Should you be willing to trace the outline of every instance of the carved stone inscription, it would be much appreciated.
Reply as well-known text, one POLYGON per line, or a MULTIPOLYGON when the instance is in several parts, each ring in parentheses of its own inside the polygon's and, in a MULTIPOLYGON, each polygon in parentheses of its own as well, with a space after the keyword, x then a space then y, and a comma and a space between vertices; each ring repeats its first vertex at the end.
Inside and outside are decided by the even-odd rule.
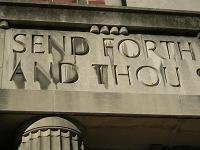
POLYGON ((200 40, 195 37, 161 36, 151 35, 108 35, 79 32, 30 30, 11 29, 6 31, 6 43, 4 56, 3 75, 3 88, 20 89, 36 89, 53 90, 57 89, 62 90, 74 90, 109 92, 119 92, 123 91, 127 92, 160 93, 199 93, 200 87, 200 40))

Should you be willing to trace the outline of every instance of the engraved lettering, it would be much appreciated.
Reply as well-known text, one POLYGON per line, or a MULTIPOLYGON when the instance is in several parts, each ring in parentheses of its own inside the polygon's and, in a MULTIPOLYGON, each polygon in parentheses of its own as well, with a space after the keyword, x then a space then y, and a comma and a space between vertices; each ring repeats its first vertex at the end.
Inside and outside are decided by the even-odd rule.
POLYGON ((26 50, 25 42, 26 34, 16 34, 13 39, 14 39, 15 42, 13 47, 16 47, 14 48, 13 48, 13 52, 18 53, 24 53, 26 50))
POLYGON ((200 78, 200 69, 199 67, 196 71, 197 74, 200 78))
POLYGON ((65 54, 65 36, 63 36, 61 41, 63 42, 61 44, 56 41, 55 38, 51 37, 53 36, 48 36, 48 44, 49 48, 48 46, 49 50, 49 53, 54 54, 53 51, 55 50, 59 52, 61 56, 64 56, 65 54))
POLYGON ((34 71, 35 69, 34 74, 34 79, 35 83, 37 80, 40 84, 41 89, 48 89, 48 87, 51 82, 51 77, 49 71, 47 71, 40 65, 38 64, 40 63, 35 62, 34 71))
MULTIPOLYGON (((115 84, 118 85, 119 83, 119 79, 120 75, 122 77, 126 77, 128 78, 128 84, 131 85, 130 69, 130 66, 126 66, 126 69, 123 71, 127 73, 119 73, 118 66, 116 65, 114 66, 115 72, 115 84)), ((121 82, 125 82, 127 83, 127 78, 126 81, 123 79, 125 78, 122 78, 121 81, 121 82)))
POLYGON ((25 83, 26 79, 23 71, 21 65, 21 60, 16 66, 12 75, 10 81, 14 81, 18 89, 19 88, 20 89, 24 89, 25 87, 25 83))
POLYGON ((156 42, 148 40, 146 42, 145 40, 145 45, 147 53, 147 57, 154 58, 155 56, 153 55, 155 55, 160 58, 163 59, 167 59, 159 53, 158 54, 156 42))
POLYGON ((85 38, 79 37, 73 37, 72 40, 72 55, 86 55, 89 51, 89 46, 85 38))
POLYGON ((104 56, 111 56, 109 57, 113 56, 113 46, 114 40, 112 39, 104 39, 104 56))
POLYGON ((167 50, 168 59, 172 59, 170 58, 175 59, 175 43, 171 41, 160 41, 161 44, 165 50, 166 52, 167 50))
POLYGON ((42 35, 32 35, 32 53, 44 53, 45 52, 43 44, 44 40, 44 36, 42 35))
POLYGON ((59 69, 60 71, 60 62, 62 62, 64 58, 65 54, 65 36, 63 36, 62 45, 57 42, 56 41, 52 36, 49 36, 48 39, 48 45, 49 53, 52 54, 53 60, 53 62, 51 64, 51 73, 53 80, 54 83, 56 84, 60 82, 60 74, 58 73, 60 73, 59 69))
POLYGON ((140 54, 140 49, 139 45, 136 41, 132 40, 124 40, 120 42, 119 47, 119 52, 124 56, 130 58, 135 58, 139 56, 140 54))
POLYGON ((138 81, 139 81, 143 84, 147 86, 153 87, 158 85, 160 81, 159 80, 157 69, 151 66, 141 66, 143 67, 139 67, 136 72, 136 76, 138 81))
POLYGON ((175 87, 180 87, 181 86, 180 81, 179 69, 177 66, 175 69, 175 75, 176 73, 175 77, 173 72, 172 74, 172 69, 170 69, 170 70, 165 67, 163 67, 164 76, 165 78, 165 82, 169 84, 170 86, 175 87))
POLYGON ((94 79, 95 83, 89 86, 90 89, 97 85, 96 91, 100 91, 105 88, 110 92, 118 92, 124 88, 123 91, 130 92, 141 92, 147 89, 147 93, 159 89, 163 94, 165 89, 174 94, 178 90, 188 92, 190 91, 197 92, 195 89, 200 81, 196 79, 200 76, 200 68, 196 68, 199 62, 194 60, 198 60, 198 54, 200 47, 199 40, 195 37, 161 36, 163 35, 137 35, 117 36, 112 34, 106 35, 100 35, 83 32, 82 33, 67 31, 50 31, 18 29, 12 29, 5 37, 6 40, 1 42, 6 43, 6 50, 3 58, 2 83, 2 88, 37 89, 42 89, 46 90, 55 89, 68 89, 72 86, 77 86, 77 90, 83 90, 84 86, 85 78, 90 81, 94 79), (88 54, 90 50, 89 44, 93 44, 91 54, 88 54), (196 85, 183 85, 196 82, 196 85), (193 71, 196 75, 189 74, 193 71), (145 53, 145 58, 141 57, 145 53), (92 41, 87 40, 92 39, 92 41))
POLYGON ((191 42, 183 43, 178 42, 178 46, 181 57, 181 59, 187 59, 188 58, 186 54, 189 53, 190 53, 190 57, 191 56, 190 58, 193 60, 197 60, 195 58, 195 56, 192 46, 191 42))
POLYGON ((115 74, 114 61, 114 54, 113 49, 114 45, 112 44, 114 44, 114 40, 112 39, 104 39, 104 55, 109 57, 111 67, 113 78, 115 78, 115 74))
POLYGON ((98 81, 98 84, 108 84, 108 65, 95 64, 91 65, 94 67, 97 77, 98 81))
POLYGON ((60 73, 61 83, 74 83, 78 80, 79 76, 78 75, 77 68, 74 64, 66 63, 61 63, 60 66, 60 73))

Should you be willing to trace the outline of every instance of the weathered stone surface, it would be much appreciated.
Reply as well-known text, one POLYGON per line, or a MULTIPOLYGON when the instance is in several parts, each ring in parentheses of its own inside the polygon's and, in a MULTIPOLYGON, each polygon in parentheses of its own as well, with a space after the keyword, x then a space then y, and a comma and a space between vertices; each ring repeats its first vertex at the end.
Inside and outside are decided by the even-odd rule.
POLYGON ((121 0, 105 0, 105 4, 107 5, 116 6, 122 6, 121 0))
POLYGON ((199 46, 199 40, 195 37, 165 36, 151 35, 131 34, 127 36, 119 35, 109 35, 80 32, 54 31, 19 29, 10 29, 6 31, 6 44, 4 56, 2 85, 0 106, 2 111, 36 111, 55 112, 94 113, 126 114, 163 115, 192 115, 199 116, 200 112, 192 105, 199 106, 199 96, 200 82, 198 73, 200 57, 199 46), (186 100, 192 98, 191 101, 186 100))
POLYGON ((110 34, 113 34, 118 35, 119 34, 119 30, 118 27, 112 27, 110 31, 110 34))
POLYGON ((123 35, 128 35, 129 34, 128 31, 127 27, 121 27, 119 33, 123 35))
MULTIPOLYGON (((166 115, 182 115, 182 109, 181 111, 182 105, 180 100, 177 95, 164 95, 142 94, 126 94, 128 93, 121 94, 113 93, 79 92, 65 92, 59 91, 61 92, 45 91, 36 91, 24 90, 26 91, 18 90, 1 90, 1 98, 0 105, 1 111, 18 111, 49 112, 63 112, 86 113, 95 113, 128 114, 154 114, 161 115, 159 114, 166 115)), ((185 115, 187 115, 187 111, 184 111, 185 115)))
MULTIPOLYGON (((126 0, 127 5, 128 7, 141 8, 148 8, 168 10, 176 10, 197 11, 197 12, 199 11, 199 7, 200 5, 198 0, 190 0, 190 3, 188 3, 188 0, 175 0, 171 1, 161 0, 126 0)), ((42 0, 21 0, 0 0, 0 2, 10 2, 27 3, 49 3, 48 1, 42 0)), ((121 0, 105 0, 105 5, 112 6, 122 6, 121 0)), ((78 4, 84 5, 87 4, 87 0, 78 0, 78 4)), ((61 2, 58 1, 58 4, 62 4, 61 2)), ((67 4, 64 2, 63 2, 63 4, 67 4)), ((101 4, 100 6, 102 6, 101 4)))
POLYGON ((90 30, 91 33, 99 34, 100 33, 99 28, 98 26, 94 25, 93 25, 90 30))
POLYGON ((199 95, 200 83, 198 71, 200 68, 199 64, 200 60, 200 54, 199 50, 200 46, 199 41, 196 37, 166 36, 146 35, 134 34, 126 36, 120 35, 109 35, 80 32, 71 32, 19 29, 6 30, 6 44, 4 56, 3 75, 3 89, 55 90, 68 91, 112 92, 117 93, 129 93, 166 94, 189 95, 199 95))
MULTIPOLYGON (((191 35, 195 35, 199 30, 199 13, 155 10, 157 11, 126 8, 127 9, 102 7, 97 8, 73 6, 37 4, 33 5, 23 3, 17 4, 0 2, 0 16, 8 21, 13 28, 6 31, 4 60, 1 65, 3 65, 3 86, 0 90, 0 141, 11 149, 8 144, 8 139, 12 139, 16 129, 27 121, 31 122, 38 117, 40 118, 48 115, 68 117, 82 123, 87 128, 88 149, 135 149, 145 150, 153 144, 169 145, 174 150, 176 145, 188 145, 199 146, 199 133, 200 99, 199 92, 200 88, 199 47, 199 39, 195 37, 172 36, 168 34, 179 35, 187 31, 191 35), (108 27, 108 31, 115 26, 119 27, 126 26, 130 29, 129 35, 125 34, 118 35, 86 33, 93 24, 108 27), (137 33, 167 34, 167 36, 140 34, 132 34, 137 29, 137 33), (46 30, 37 30, 38 27, 45 27, 46 30), (53 28, 62 31, 49 30, 53 28), (32 29, 22 29, 24 27, 32 29), (27 14, 32 11, 31 15, 27 14), (20 29, 13 29, 19 27, 20 29)), ((57 130, 52 130, 52 142, 61 133, 57 130)), ((36 142, 35 137, 39 137, 38 131, 31 134, 33 138, 32 143, 36 142)), ((75 135, 72 139, 72 145, 78 141, 75 135)), ((47 133, 42 131, 42 135, 47 133)))
POLYGON ((2 84, 2 80, 3 66, 4 52, 5 46, 5 30, 4 29, 0 29, 0 79, 1 77, 0 82, 0 88, 2 84))
POLYGON ((20 90, 18 91, 13 90, 9 91, 1 90, 0 93, 1 102, 0 100, 1 105, 0 107, 1 111, 13 111, 17 110, 26 111, 30 111, 37 110, 42 112, 46 112, 54 110, 54 92, 45 93, 35 94, 39 92, 40 91, 24 91, 24 92, 20 90), (47 94, 49 95, 46 95, 47 94))
POLYGON ((132 7, 143 7, 147 8, 162 9, 179 10, 195 11, 199 11, 199 9, 200 5, 199 0, 190 0, 189 4, 188 1, 189 0, 175 0, 171 1, 163 0, 138 0, 140 1, 136 0, 126 0, 127 2, 127 6, 132 7))
POLYGON ((124 115, 144 115, 148 116, 155 115, 180 116, 200 116, 200 113, 198 109, 200 96, 181 96, 177 95, 155 94, 119 94, 115 93, 83 92, 78 92, 48 91, 26 90, 0 90, 0 99, 1 97, 0 106, 1 112, 16 111, 40 112, 53 113, 73 113, 77 114, 81 113, 94 114, 104 114, 106 113, 115 115, 119 114, 124 115))
POLYGON ((3 58, 4 54, 5 40, 5 30, 4 29, 0 29, 0 67, 4 66, 3 65, 3 58))
POLYGON ((9 23, 6 21, 1 21, 0 24, 0 28, 3 29, 8 29, 9 27, 9 23))
POLYGON ((91 6, 75 6, 59 5, 37 4, 25 3, 27 4, 20 3, 16 5, 15 3, 11 3, 8 1, 0 1, 0 18, 3 20, 8 20, 12 26, 29 27, 54 28, 71 29, 83 29, 88 30, 93 24, 97 24, 111 26, 127 26, 132 31, 154 32, 158 33, 160 32, 170 34, 181 34, 179 33, 196 34, 199 30, 200 24, 200 20, 198 16, 198 13, 174 11, 166 11, 136 8, 135 9, 131 8, 122 9, 122 8, 97 7, 91 6))

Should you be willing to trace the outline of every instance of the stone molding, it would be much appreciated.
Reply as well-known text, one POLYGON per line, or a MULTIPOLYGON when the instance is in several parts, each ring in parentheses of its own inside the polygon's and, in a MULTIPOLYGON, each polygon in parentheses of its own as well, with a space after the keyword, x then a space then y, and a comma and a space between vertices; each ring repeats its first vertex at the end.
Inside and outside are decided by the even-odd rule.
POLYGON ((128 27, 130 32, 150 33, 171 34, 184 34, 195 35, 199 32, 200 24, 199 12, 184 11, 180 11, 152 9, 139 8, 105 7, 84 6, 70 5, 57 5, 26 3, 20 3, 0 1, 0 16, 1 20, 5 20, 9 22, 11 27, 17 28, 21 28, 25 27, 34 29, 35 28, 39 28, 65 30, 77 30, 88 31, 91 26, 95 24, 102 26, 102 25, 109 26, 121 26, 128 27), (31 14, 28 12, 32 12, 31 14))

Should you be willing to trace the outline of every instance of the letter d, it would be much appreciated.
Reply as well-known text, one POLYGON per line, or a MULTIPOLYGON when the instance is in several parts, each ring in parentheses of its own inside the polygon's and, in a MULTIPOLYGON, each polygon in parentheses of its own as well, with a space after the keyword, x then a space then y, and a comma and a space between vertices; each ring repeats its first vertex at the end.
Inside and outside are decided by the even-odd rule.
POLYGON ((72 40, 72 55, 86 55, 89 51, 89 46, 85 38, 79 37, 73 37, 72 40))
POLYGON ((61 72, 60 70, 61 75, 60 73, 61 79, 61 83, 73 83, 77 81, 78 79, 78 73, 75 65, 74 64, 66 63, 62 63, 60 66, 61 72))

